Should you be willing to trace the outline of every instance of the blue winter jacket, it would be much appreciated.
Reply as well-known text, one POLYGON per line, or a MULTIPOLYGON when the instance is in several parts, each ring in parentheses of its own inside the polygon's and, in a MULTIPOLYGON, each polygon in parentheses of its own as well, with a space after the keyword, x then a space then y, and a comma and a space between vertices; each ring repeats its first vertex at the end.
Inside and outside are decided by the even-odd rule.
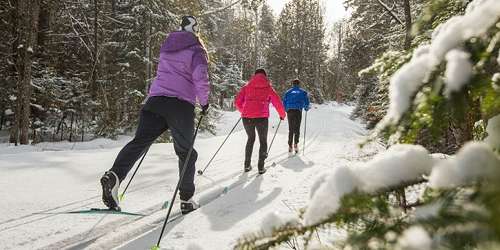
POLYGON ((297 86, 294 86, 285 93, 283 99, 284 106, 287 111, 291 109, 295 109, 300 110, 305 109, 306 111, 309 110, 310 106, 309 98, 308 97, 308 93, 304 90, 297 86))

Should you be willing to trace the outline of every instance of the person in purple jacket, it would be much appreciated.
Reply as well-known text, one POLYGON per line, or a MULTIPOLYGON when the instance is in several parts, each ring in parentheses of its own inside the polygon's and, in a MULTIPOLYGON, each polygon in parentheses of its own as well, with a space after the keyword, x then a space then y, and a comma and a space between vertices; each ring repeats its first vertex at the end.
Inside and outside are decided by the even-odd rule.
MULTIPOLYGON (((194 134, 195 105, 197 100, 202 108, 202 114, 206 114, 209 105, 208 100, 210 88, 208 74, 208 53, 198 37, 198 24, 196 18, 192 16, 182 16, 180 31, 170 33, 160 49, 160 57, 156 77, 150 88, 147 100, 140 113, 139 124, 134 139, 127 144, 119 153, 111 169, 104 174, 100 180, 103 191, 102 200, 109 209, 119 210, 118 191, 119 184, 123 181, 134 164, 151 144, 164 132, 169 129, 173 139, 174 149, 179 159, 179 172, 186 159, 194 134)), ((186 172, 179 189, 181 202, 181 210, 184 215, 199 207, 192 199, 195 191, 194 179, 195 171, 195 163, 197 159, 197 153, 194 149, 187 165, 186 172)))

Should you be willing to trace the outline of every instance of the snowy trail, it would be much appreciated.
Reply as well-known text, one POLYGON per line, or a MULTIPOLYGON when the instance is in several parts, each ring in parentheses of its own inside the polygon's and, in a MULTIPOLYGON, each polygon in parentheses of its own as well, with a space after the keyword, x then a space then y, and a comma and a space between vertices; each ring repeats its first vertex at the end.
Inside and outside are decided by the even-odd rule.
MULTIPOLYGON (((109 249, 114 246, 118 249, 149 249, 157 240, 166 211, 161 208, 164 202, 170 199, 177 180, 177 159, 170 144, 155 144, 151 149, 121 205, 124 211, 148 215, 143 217, 139 216, 89 214, 67 214, 67 212, 101 206, 98 178, 110 166, 125 140, 112 148, 107 144, 99 149, 85 150, 71 150, 52 152, 31 152, 25 149, 18 151, 0 147, 0 201, 0 249, 109 249)), ((332 104, 316 106, 309 114, 306 147, 306 156, 301 155, 289 157, 286 148, 288 126, 286 122, 282 123, 266 164, 276 163, 264 176, 256 176, 256 158, 252 159, 253 170, 248 174, 242 174, 246 136, 241 123, 203 176, 196 176, 197 198, 205 206, 187 216, 182 216, 168 225, 161 245, 167 249, 184 249, 193 242, 207 249, 229 249, 243 232, 258 230, 262 218, 270 211, 292 212, 304 206, 315 175, 338 165, 350 164, 360 154, 368 154, 375 149, 364 149, 365 153, 359 151, 357 144, 365 133, 362 125, 348 119, 351 107, 332 104), (223 194, 226 187, 228 192, 223 194)), ((226 113, 220 121, 219 135, 215 137, 202 135, 195 146, 200 154, 197 169, 203 168, 239 117, 236 113, 226 113)), ((270 140, 278 121, 273 111, 273 117, 270 121, 269 134, 270 140)), ((174 214, 178 212, 178 205, 174 205, 174 214)), ((256 142, 254 157, 259 147, 256 142)))

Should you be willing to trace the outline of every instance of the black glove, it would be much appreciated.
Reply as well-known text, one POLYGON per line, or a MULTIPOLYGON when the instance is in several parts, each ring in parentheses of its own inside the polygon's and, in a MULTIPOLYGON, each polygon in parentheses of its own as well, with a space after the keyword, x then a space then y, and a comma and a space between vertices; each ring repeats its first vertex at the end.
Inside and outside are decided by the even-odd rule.
POLYGON ((281 118, 279 119, 283 121, 285 118, 286 117, 279 117, 281 118))
POLYGON ((206 115, 209 108, 209 104, 207 102, 207 104, 202 106, 202 110, 201 113, 202 115, 206 115))

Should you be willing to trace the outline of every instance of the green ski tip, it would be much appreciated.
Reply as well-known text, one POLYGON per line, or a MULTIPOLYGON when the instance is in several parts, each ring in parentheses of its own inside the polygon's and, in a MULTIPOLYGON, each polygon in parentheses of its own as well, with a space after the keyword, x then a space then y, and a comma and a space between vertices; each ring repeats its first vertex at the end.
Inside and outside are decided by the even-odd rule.
POLYGON ((167 209, 169 206, 169 201, 165 201, 163 205, 162 204, 162 209, 167 209))
POLYGON ((153 250, 160 250, 160 247, 158 246, 154 246, 150 249, 153 250))
POLYGON ((124 194, 120 194, 119 197, 119 201, 123 201, 124 197, 124 194))
POLYGON ((228 187, 224 187, 222 194, 223 193, 224 194, 228 193, 229 190, 228 187))

